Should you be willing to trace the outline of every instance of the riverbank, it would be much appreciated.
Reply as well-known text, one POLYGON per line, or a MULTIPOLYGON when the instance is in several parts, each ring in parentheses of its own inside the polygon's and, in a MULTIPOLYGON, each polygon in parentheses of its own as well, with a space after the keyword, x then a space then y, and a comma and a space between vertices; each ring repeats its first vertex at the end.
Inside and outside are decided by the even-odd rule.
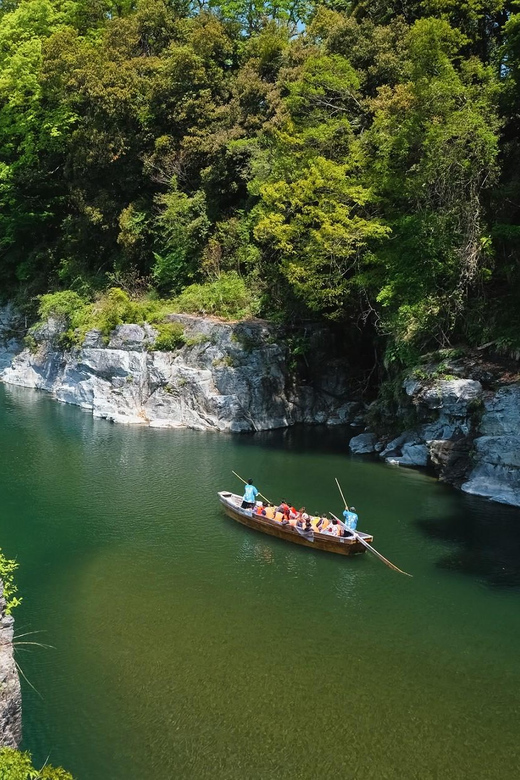
POLYGON ((488 498, 496 502, 520 506, 520 378, 516 364, 487 358, 482 355, 470 354, 443 364, 430 364, 408 376, 396 390, 390 419, 388 410, 377 409, 377 402, 369 413, 367 430, 350 441, 350 449, 355 454, 376 453, 389 464, 411 467, 431 467, 441 479, 467 493, 488 498))
POLYGON ((514 366, 487 359, 482 355, 469 355, 446 363, 425 365, 393 388, 393 402, 385 407, 384 396, 389 388, 381 386, 379 399, 369 407, 352 388, 351 370, 332 330, 323 325, 312 325, 292 331, 262 320, 232 322, 184 314, 167 314, 165 323, 178 334, 177 346, 168 350, 156 348, 160 332, 150 324, 118 324, 107 337, 99 329, 87 332, 81 345, 63 347, 64 323, 52 317, 31 334, 29 347, 24 340, 26 324, 11 305, 0 310, 0 379, 7 384, 45 390, 57 400, 90 410, 94 416, 120 423, 165 428, 188 428, 235 432, 257 431, 288 427, 300 423, 350 426, 352 430, 366 430, 351 440, 350 449, 355 454, 377 454, 389 464, 434 469, 440 479, 466 492, 520 507, 520 377, 514 366))

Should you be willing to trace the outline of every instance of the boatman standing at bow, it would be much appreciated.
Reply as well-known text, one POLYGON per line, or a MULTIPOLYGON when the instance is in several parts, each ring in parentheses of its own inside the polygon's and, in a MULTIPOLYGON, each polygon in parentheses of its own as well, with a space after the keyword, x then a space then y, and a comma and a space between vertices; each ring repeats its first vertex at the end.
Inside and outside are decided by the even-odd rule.
POLYGON ((353 505, 350 509, 346 508, 343 513, 344 520, 346 528, 350 530, 355 531, 357 527, 358 520, 358 516, 356 510, 353 505))
POLYGON ((255 506, 256 502, 256 498, 258 494, 258 490, 253 484, 253 480, 249 479, 246 485, 243 497, 242 505, 241 505, 243 509, 251 509, 255 506))

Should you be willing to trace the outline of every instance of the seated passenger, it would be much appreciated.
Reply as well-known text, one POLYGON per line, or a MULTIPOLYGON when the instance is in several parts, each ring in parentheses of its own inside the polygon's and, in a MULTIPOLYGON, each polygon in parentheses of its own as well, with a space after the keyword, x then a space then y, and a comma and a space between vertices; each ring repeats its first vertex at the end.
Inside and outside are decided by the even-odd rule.
POLYGON ((320 519, 320 532, 323 533, 327 532, 330 527, 330 522, 326 516, 322 515, 320 519))
POLYGON ((274 519, 275 515, 275 507, 271 505, 268 505, 265 510, 266 517, 269 519, 274 519))
POLYGON ((336 537, 340 536, 341 530, 341 528, 338 522, 334 517, 328 530, 329 534, 336 537))
POLYGON ((288 504, 284 501, 286 500, 282 500, 279 506, 278 506, 276 510, 277 514, 278 512, 282 514, 286 520, 288 520, 290 515, 290 510, 288 504))

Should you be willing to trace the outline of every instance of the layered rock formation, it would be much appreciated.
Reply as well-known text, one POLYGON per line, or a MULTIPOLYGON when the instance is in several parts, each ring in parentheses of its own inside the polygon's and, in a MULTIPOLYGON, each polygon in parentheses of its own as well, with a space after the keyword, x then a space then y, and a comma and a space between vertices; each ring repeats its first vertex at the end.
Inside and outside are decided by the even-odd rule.
POLYGON ((520 384, 513 383, 494 389, 487 383, 471 378, 454 378, 426 380, 407 379, 403 385, 403 401, 400 413, 405 418, 412 410, 415 424, 396 437, 390 439, 365 433, 353 438, 350 443, 351 451, 356 454, 375 452, 388 463, 407 466, 433 466, 441 478, 466 492, 486 497, 498 502, 520 506, 520 384))
POLYGON ((260 320, 233 324, 186 315, 170 315, 169 320, 180 323, 184 330, 184 346, 171 352, 155 351, 156 331, 148 325, 121 325, 114 330, 107 345, 98 331, 90 331, 81 348, 65 351, 59 348, 59 323, 49 322, 38 336, 39 345, 35 350, 25 349, 5 361, 0 377, 7 383, 46 390, 59 400, 92 410, 94 415, 118 422, 165 427, 186 427, 236 431, 248 431, 285 427, 299 422, 334 424, 349 422, 359 413, 360 405, 348 401, 347 374, 343 363, 334 356, 330 333, 322 328, 311 328, 305 335, 309 348, 303 372, 291 355, 290 343, 279 330, 260 320))
POLYGON ((13 654, 14 619, 5 613, 6 603, 3 597, 3 585, 0 580, 0 747, 17 747, 21 741, 22 731, 21 715, 22 708, 20 682, 13 654))

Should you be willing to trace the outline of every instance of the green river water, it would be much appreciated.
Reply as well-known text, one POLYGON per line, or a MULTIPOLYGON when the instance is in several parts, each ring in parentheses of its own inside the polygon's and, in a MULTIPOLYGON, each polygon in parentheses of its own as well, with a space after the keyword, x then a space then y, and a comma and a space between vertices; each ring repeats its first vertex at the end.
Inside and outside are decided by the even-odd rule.
POLYGON ((346 431, 306 428, 238 436, 184 430, 166 431, 112 425, 36 392, 0 387, 1 494, 0 538, 4 553, 19 560, 18 582, 25 601, 16 611, 17 634, 39 630, 35 638, 55 649, 19 647, 18 660, 37 693, 24 683, 24 745, 38 761, 65 765, 80 780, 310 780, 316 778, 422 778, 515 778, 519 775, 520 641, 520 511, 462 495, 422 473, 349 458, 346 431), (299 548, 243 528, 222 514, 215 496, 218 489, 239 489, 230 469, 249 477, 274 501, 283 496, 314 511, 341 511, 333 480, 338 475, 361 517, 360 528, 374 533, 376 547, 415 577, 397 575, 369 555, 349 559, 299 548))

